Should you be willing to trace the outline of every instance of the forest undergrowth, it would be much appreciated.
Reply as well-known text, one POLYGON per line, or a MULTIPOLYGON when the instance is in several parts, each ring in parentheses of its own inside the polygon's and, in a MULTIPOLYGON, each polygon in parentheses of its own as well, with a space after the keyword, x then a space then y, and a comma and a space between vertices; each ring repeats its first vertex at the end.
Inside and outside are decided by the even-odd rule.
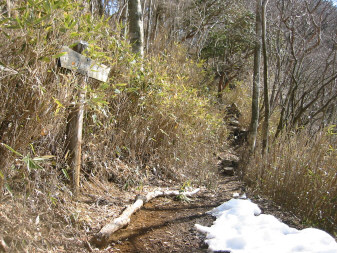
MULTIPOLYGON (((102 208, 101 212, 107 216, 116 210, 117 202, 121 205, 132 199, 131 193, 144 190, 148 185, 174 186, 187 182, 199 186, 214 187, 218 173, 216 166, 216 155, 229 149, 228 132, 225 120, 225 106, 235 103, 241 112, 240 122, 243 128, 248 129, 251 103, 250 91, 251 81, 242 69, 243 75, 240 81, 233 79, 234 89, 228 87, 222 91, 220 100, 214 84, 214 72, 204 61, 193 56, 184 44, 169 39, 167 30, 157 35, 150 50, 144 59, 133 53, 122 24, 113 19, 83 13, 83 6, 76 1, 67 0, 38 2, 40 1, 20 1, 12 17, 0 15, 0 221, 0 239, 4 238, 13 251, 22 251, 32 248, 42 252, 47 249, 59 250, 63 242, 57 231, 63 229, 66 243, 74 243, 71 238, 79 234, 79 230, 88 228, 90 217, 80 214, 81 203, 73 201, 71 186, 72 173, 68 165, 65 149, 67 119, 71 107, 79 101, 78 91, 84 89, 86 94, 82 152, 81 190, 83 196, 95 196, 104 195, 106 201, 112 193, 125 195, 123 201, 115 197, 109 211, 102 208), (90 81, 81 89, 81 75, 60 68, 56 60, 62 55, 61 46, 70 46, 80 40, 88 41, 89 47, 85 55, 112 68, 107 82, 90 81), (59 242, 50 242, 45 236, 48 232, 55 236, 59 242)), ((299 216, 309 225, 315 225, 334 233, 337 222, 337 197, 336 138, 335 125, 313 135, 304 129, 289 133, 285 130, 279 138, 269 144, 269 152, 264 156, 257 154, 251 158, 245 169, 244 179, 255 193, 267 196, 299 216)), ((276 126, 272 116, 270 133, 274 133, 276 126)), ((243 64, 247 69, 251 67, 248 60, 243 64)), ((247 48, 247 60, 250 54, 247 48)))
POLYGON ((72 173, 67 164, 67 155, 64 150, 67 119, 70 107, 78 101, 81 78, 78 74, 58 68, 57 59, 62 55, 61 46, 71 46, 75 41, 84 40, 90 44, 86 56, 111 67, 109 79, 105 84, 90 79, 85 88, 86 95, 82 151, 83 149, 81 185, 83 195, 94 194, 95 188, 104 189, 104 193, 118 191, 112 186, 117 186, 119 190, 143 189, 147 184, 166 181, 173 186, 186 181, 211 187, 217 174, 214 164, 214 154, 225 147, 227 134, 221 109, 214 107, 212 91, 209 87, 209 74, 202 63, 186 56, 186 52, 183 46, 175 43, 168 45, 164 37, 157 39, 158 51, 143 59, 132 53, 130 46, 123 34, 121 26, 106 18, 98 18, 81 13, 82 6, 72 1, 46 1, 44 5, 35 1, 21 2, 14 17, 1 17, 1 45, 0 62, 1 66, 0 87, 0 163, 1 237, 14 250, 22 251, 33 248, 43 251, 63 242, 52 242, 42 236, 49 232, 52 238, 57 229, 65 228, 65 236, 75 235, 79 229, 85 229, 86 219, 79 214, 77 204, 72 200, 71 185, 72 173))
POLYGON ((86 110, 84 126, 83 161, 85 174, 103 175, 117 183, 124 184, 139 183, 150 169, 155 169, 158 174, 168 175, 176 179, 183 176, 185 168, 194 168, 187 172, 202 176, 208 165, 207 158, 225 143, 226 131, 222 119, 221 111, 213 106, 212 93, 209 89, 208 73, 200 62, 187 58, 183 47, 177 44, 165 45, 165 37, 161 40, 163 50, 152 54, 143 60, 131 53, 127 39, 120 36, 121 32, 117 25, 112 29, 113 24, 106 19, 96 19, 89 15, 80 15, 81 7, 68 1, 60 1, 53 5, 23 4, 23 8, 18 8, 22 13, 15 18, 4 18, 1 25, 5 32, 1 34, 2 45, 1 64, 11 71, 2 72, 1 81, 1 128, 2 156, 1 161, 3 185, 11 190, 11 177, 17 176, 29 179, 31 173, 40 173, 38 163, 42 161, 44 170, 57 174, 67 180, 69 173, 63 152, 66 120, 69 107, 78 100, 77 91, 80 87, 78 74, 60 69, 56 63, 56 58, 60 56, 61 45, 71 45, 80 39, 88 41, 90 45, 86 53, 90 57, 112 68, 109 80, 104 84, 91 79, 85 88, 87 96, 85 103, 86 110), (113 163, 116 158, 132 167, 132 171, 114 171, 113 163), (30 172, 29 162, 36 165, 30 172), (14 159, 16 163, 12 166, 14 159))
POLYGON ((336 236, 337 212, 336 208, 337 196, 337 171, 336 160, 337 156, 336 135, 334 126, 324 129, 312 136, 306 129, 302 129, 297 132, 285 133, 276 141, 271 143, 269 153, 265 155, 255 155, 249 162, 246 169, 245 180, 255 193, 270 197, 277 203, 300 217, 304 225, 323 228, 336 236))

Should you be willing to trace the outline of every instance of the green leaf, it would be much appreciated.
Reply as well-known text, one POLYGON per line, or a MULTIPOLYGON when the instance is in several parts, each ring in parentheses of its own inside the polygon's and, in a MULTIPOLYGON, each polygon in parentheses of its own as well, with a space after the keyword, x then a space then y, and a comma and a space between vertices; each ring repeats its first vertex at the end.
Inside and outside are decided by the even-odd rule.
POLYGON ((22 21, 18 18, 20 17, 16 17, 15 19, 19 28, 23 28, 22 23, 22 21))
POLYGON ((119 83, 114 86, 118 87, 124 87, 128 85, 127 83, 119 83))
POLYGON ((30 145, 34 155, 35 155, 35 150, 33 144, 30 143, 29 145, 30 145))
POLYGON ((40 60, 45 62, 50 63, 51 61, 52 60, 48 57, 44 57, 40 58, 40 60))
POLYGON ((62 171, 63 173, 66 178, 66 179, 70 180, 69 174, 68 173, 66 169, 62 169, 62 171))
POLYGON ((57 115, 61 108, 64 108, 63 104, 57 99, 54 97, 53 98, 54 101, 57 105, 57 109, 56 107, 55 115, 57 115))
POLYGON ((44 155, 46 156, 35 157, 34 156, 33 161, 43 161, 51 159, 55 157, 56 156, 48 155, 44 155))
POLYGON ((10 35, 3 31, 2 31, 5 36, 9 39, 10 39, 10 35))
POLYGON ((54 102, 59 106, 57 107, 60 107, 64 108, 63 104, 57 99, 54 97, 53 98, 54 102))
POLYGON ((30 171, 32 169, 37 170, 35 169, 39 169, 43 170, 43 167, 42 167, 38 164, 32 159, 28 156, 25 157, 21 160, 24 161, 26 163, 28 171, 30 171))
POLYGON ((111 86, 107 83, 102 83, 99 88, 103 90, 105 90, 109 88, 111 86))
POLYGON ((78 37, 81 35, 77 32, 73 32, 69 35, 72 37, 78 37))
POLYGON ((67 52, 63 52, 59 53, 55 55, 52 56, 54 59, 59 58, 67 54, 67 52))
POLYGON ((2 145, 15 154, 21 157, 23 157, 23 155, 16 151, 14 149, 7 145, 3 143, 0 144, 2 145))
POLYGON ((28 0, 28 2, 30 5, 31 6, 35 6, 35 5, 34 1, 30 0, 28 0))
POLYGON ((100 97, 95 97, 97 98, 93 98, 91 99, 93 103, 101 104, 106 105, 110 104, 102 98, 100 97))
POLYGON ((12 191, 10 187, 6 182, 5 187, 10 194, 12 197, 13 195, 12 191))
POLYGON ((40 23, 44 20, 48 18, 49 16, 50 15, 45 15, 47 16, 44 16, 40 18, 38 18, 38 19, 34 21, 34 25, 36 25, 40 23))
POLYGON ((7 18, 3 18, 5 19, 0 20, 0 25, 1 25, 9 21, 9 19, 7 18))
POLYGON ((4 175, 0 170, 0 177, 3 181, 4 179, 4 175))
POLYGON ((70 26, 69 24, 69 29, 75 28, 74 27, 77 23, 75 21, 71 21, 70 26))
POLYGON ((6 28, 11 29, 18 29, 22 27, 19 25, 9 25, 11 26, 7 26, 6 28))
POLYGON ((52 26, 50 25, 46 27, 45 30, 47 33, 51 28, 52 30, 52 26))
POLYGON ((57 199, 55 197, 49 196, 50 200, 54 206, 57 204, 57 199))

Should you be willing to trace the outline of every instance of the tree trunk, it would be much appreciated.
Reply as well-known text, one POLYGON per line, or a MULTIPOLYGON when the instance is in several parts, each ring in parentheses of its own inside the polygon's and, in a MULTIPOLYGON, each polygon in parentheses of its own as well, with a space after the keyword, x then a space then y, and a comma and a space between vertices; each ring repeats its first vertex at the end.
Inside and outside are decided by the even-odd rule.
POLYGON ((148 10, 148 15, 146 31, 146 53, 150 52, 149 51, 150 45, 151 27, 151 23, 152 23, 151 21, 153 12, 152 9, 152 0, 149 1, 148 10))
POLYGON ((103 2, 100 0, 98 2, 98 13, 100 17, 103 16, 105 11, 104 10, 103 2))
POLYGON ((220 76, 218 84, 218 92, 217 96, 220 101, 221 101, 223 86, 224 88, 224 83, 225 77, 224 73, 221 73, 220 76))
POLYGON ((262 11, 262 48, 263 52, 264 70, 264 106, 265 112, 263 125, 262 140, 262 153, 263 155, 268 147, 268 142, 269 120, 270 108, 269 104, 268 83, 268 59, 267 52, 266 31, 266 6, 268 2, 268 0, 263 0, 262 11))
POLYGON ((10 19, 11 15, 11 0, 7 0, 7 15, 10 19))
POLYGON ((128 31, 127 26, 127 21, 128 9, 128 5, 127 1, 129 0, 126 0, 123 4, 121 10, 120 16, 118 20, 118 21, 122 26, 121 33, 121 37, 125 39, 127 36, 128 31))
POLYGON ((90 0, 90 6, 91 14, 94 15, 98 14, 100 17, 103 16, 104 12, 104 8, 103 3, 101 0, 90 0))
POLYGON ((141 54, 140 55, 142 58, 144 54, 144 37, 143 24, 142 15, 141 4, 140 0, 129 0, 128 4, 129 14, 129 28, 130 42, 132 45, 132 51, 137 54, 141 54))
POLYGON ((250 127, 249 141, 250 151, 252 154, 255 150, 256 144, 256 139, 259 120, 259 94, 260 76, 260 72, 261 50, 261 37, 262 33, 261 20, 261 12, 262 0, 256 0, 256 37, 254 53, 253 85, 252 106, 252 113, 250 127))
POLYGON ((157 33, 159 24, 161 17, 161 13, 162 11, 160 6, 157 6, 161 3, 157 3, 158 5, 154 8, 155 12, 155 14, 153 14, 153 22, 154 22, 152 26, 152 31, 150 32, 151 34, 150 40, 153 42, 155 41, 157 37, 157 33))

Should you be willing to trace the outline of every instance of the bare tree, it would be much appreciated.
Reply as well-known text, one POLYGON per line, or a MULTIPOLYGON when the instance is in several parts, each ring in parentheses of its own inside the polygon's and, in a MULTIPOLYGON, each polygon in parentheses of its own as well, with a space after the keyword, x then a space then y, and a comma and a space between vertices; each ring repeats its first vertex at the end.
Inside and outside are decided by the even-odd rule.
POLYGON ((144 54, 144 38, 143 23, 142 14, 141 1, 139 0, 130 0, 128 1, 129 21, 129 29, 130 41, 132 45, 132 50, 134 53, 138 53, 142 58, 144 54))
POLYGON ((146 51, 148 54, 150 46, 151 31, 151 27, 153 20, 152 18, 153 14, 153 0, 149 0, 147 8, 147 19, 145 35, 146 41, 146 51))
POLYGON ((269 121, 269 116, 270 112, 269 99, 268 78, 268 56, 267 51, 266 30, 266 21, 267 23, 266 14, 266 7, 268 3, 268 0, 263 0, 262 7, 262 43, 263 59, 264 65, 263 69, 264 73, 264 110, 265 108, 264 117, 263 127, 262 138, 262 153, 264 154, 266 150, 268 147, 268 143, 269 121))
POLYGON ((7 15, 10 19, 11 15, 11 10, 12 8, 11 7, 12 3, 11 5, 11 0, 7 0, 6 4, 7 2, 7 15))
POLYGON ((295 1, 284 0, 276 3, 276 9, 278 12, 279 23, 277 28, 282 32, 278 35, 277 41, 283 41, 277 45, 277 53, 276 62, 278 62, 276 79, 275 80, 271 102, 273 108, 281 107, 279 121, 275 137, 277 137, 284 128, 291 129, 295 129, 300 126, 304 126, 309 125, 312 130, 317 130, 321 127, 324 127, 332 118, 328 115, 334 114, 332 104, 336 103, 337 90, 336 83, 337 76, 336 65, 336 46, 337 39, 336 35, 337 17, 337 13, 336 9, 331 3, 324 1, 299 0, 295 1))
POLYGON ((127 29, 127 24, 128 6, 128 0, 123 0, 125 1, 121 2, 119 10, 118 21, 120 23, 122 27, 121 34, 122 37, 125 38, 127 37, 128 30, 127 29))
POLYGON ((101 0, 90 0, 90 7, 91 13, 95 15, 96 14, 100 16, 103 16, 104 12, 105 12, 104 7, 103 1, 101 0))
POLYGON ((252 106, 252 113, 250 126, 249 137, 249 142, 250 150, 252 153, 255 151, 256 143, 257 132, 259 121, 259 94, 260 76, 260 72, 261 50, 261 34, 262 36, 261 18, 262 0, 256 0, 256 38, 254 52, 254 60, 253 79, 253 83, 252 106))

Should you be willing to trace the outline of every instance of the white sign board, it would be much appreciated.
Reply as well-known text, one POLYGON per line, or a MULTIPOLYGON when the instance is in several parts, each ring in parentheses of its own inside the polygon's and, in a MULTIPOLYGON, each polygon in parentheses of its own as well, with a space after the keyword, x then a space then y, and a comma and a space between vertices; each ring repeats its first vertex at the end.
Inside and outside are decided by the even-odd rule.
POLYGON ((64 46, 63 45, 61 53, 66 53, 60 57, 61 68, 62 67, 68 69, 73 70, 84 75, 87 75, 92 78, 105 82, 107 81, 110 70, 110 68, 102 64, 99 64, 87 57, 76 52, 68 47, 64 46))

